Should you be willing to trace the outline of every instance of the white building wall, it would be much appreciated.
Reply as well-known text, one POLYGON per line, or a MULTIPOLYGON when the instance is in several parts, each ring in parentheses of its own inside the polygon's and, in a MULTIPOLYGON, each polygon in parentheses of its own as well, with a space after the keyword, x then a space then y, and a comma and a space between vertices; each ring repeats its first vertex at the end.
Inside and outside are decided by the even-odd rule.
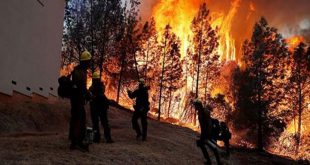
POLYGON ((57 95, 57 90, 60 65, 61 44, 62 36, 65 0, 1 0, 0 3, 1 8, 0 13, 1 22, 0 23, 0 92, 11 95, 13 90, 31 96, 32 93, 36 93, 48 97, 50 94, 57 95), (16 85, 12 84, 12 81, 16 81, 16 85), (28 86, 31 90, 26 90, 28 86))

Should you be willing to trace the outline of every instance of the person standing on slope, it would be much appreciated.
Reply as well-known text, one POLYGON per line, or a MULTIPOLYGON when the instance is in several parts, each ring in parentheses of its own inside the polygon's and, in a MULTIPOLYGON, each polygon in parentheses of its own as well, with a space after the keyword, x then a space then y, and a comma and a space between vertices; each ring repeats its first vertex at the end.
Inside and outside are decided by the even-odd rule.
POLYGON ((140 79, 138 89, 137 89, 134 91, 133 92, 128 90, 127 92, 129 97, 132 99, 136 99, 136 103, 134 106, 134 111, 132 119, 132 126, 133 128, 136 132, 136 137, 138 140, 141 136, 142 134, 142 141, 146 141, 147 135, 147 114, 150 108, 149 107, 149 102, 148 97, 149 99, 148 93, 149 87, 144 85, 146 84, 145 83, 143 79, 140 79), (141 118, 142 130, 142 132, 141 133, 140 127, 138 123, 138 119, 141 118))
POLYGON ((87 88, 87 71, 90 67, 91 61, 91 54, 87 51, 85 51, 81 54, 80 59, 80 64, 74 68, 74 69, 71 74, 72 82, 72 93, 70 98, 71 106, 71 117, 70 124, 69 137, 71 141, 70 149, 72 150, 74 149, 78 149, 82 151, 88 151, 88 145, 83 143, 84 137, 85 139, 86 129, 86 116, 84 106, 86 103, 86 99, 89 98, 89 94, 87 88))
POLYGON ((105 91, 105 87, 102 81, 101 82, 100 73, 98 72, 94 72, 92 76, 92 85, 89 90, 91 94, 90 108, 91 112, 91 116, 94 134, 94 139, 92 140, 96 143, 100 143, 100 137, 99 118, 100 120, 104 130, 104 135, 107 143, 112 143, 114 142, 111 137, 111 131, 108 119, 108 117, 109 101, 105 95, 104 93, 105 91))
POLYGON ((198 111, 198 118, 200 126, 201 132, 200 139, 195 142, 197 142, 197 146, 200 147, 204 156, 207 161, 206 164, 211 164, 211 160, 207 151, 206 146, 207 145, 213 152, 216 158, 217 164, 221 164, 218 152, 215 145, 211 141, 212 137, 211 133, 212 127, 211 118, 210 114, 211 108, 210 106, 206 106, 206 108, 203 107, 202 103, 199 99, 195 99, 193 103, 196 111, 198 111))

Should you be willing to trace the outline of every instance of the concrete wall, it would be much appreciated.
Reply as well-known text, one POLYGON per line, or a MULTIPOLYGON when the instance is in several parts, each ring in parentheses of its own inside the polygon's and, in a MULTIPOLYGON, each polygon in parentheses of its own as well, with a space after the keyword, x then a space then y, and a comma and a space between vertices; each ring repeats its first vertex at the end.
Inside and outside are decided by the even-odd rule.
POLYGON ((65 0, 1 0, 0 3, 1 8, 0 13, 1 22, 0 23, 0 92, 5 94, 12 95, 12 91, 15 90, 23 94, 31 96, 33 92, 46 97, 50 94, 57 95, 57 90, 60 65, 61 44, 62 36, 65 0), (16 82, 15 86, 12 81, 16 82))

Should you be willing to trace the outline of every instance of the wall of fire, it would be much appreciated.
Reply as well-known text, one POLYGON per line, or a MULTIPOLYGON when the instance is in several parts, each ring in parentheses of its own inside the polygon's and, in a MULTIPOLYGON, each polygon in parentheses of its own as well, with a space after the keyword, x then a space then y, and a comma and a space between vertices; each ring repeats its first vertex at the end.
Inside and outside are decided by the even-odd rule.
POLYGON ((1 22, 0 23, 0 92, 11 96, 14 91, 30 96, 34 93, 47 97, 51 94, 56 96, 58 83, 57 80, 59 76, 60 61, 61 47, 63 24, 65 0, 1 0, 0 3, 1 8, 0 13, 1 22))

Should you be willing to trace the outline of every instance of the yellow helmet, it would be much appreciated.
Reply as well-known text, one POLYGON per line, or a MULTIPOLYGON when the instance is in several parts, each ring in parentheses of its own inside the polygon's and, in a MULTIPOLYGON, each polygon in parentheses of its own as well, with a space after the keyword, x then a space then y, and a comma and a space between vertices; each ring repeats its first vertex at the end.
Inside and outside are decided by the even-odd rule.
POLYGON ((139 84, 143 84, 144 85, 145 84, 145 80, 142 78, 139 79, 139 84))
POLYGON ((97 71, 93 73, 92 76, 93 79, 100 79, 100 72, 97 71))
POLYGON ((90 52, 88 52, 87 50, 83 52, 80 57, 80 61, 84 61, 91 60, 91 56, 90 52))
POLYGON ((197 99, 193 100, 193 103, 196 104, 202 104, 201 100, 199 98, 195 98, 197 99))

